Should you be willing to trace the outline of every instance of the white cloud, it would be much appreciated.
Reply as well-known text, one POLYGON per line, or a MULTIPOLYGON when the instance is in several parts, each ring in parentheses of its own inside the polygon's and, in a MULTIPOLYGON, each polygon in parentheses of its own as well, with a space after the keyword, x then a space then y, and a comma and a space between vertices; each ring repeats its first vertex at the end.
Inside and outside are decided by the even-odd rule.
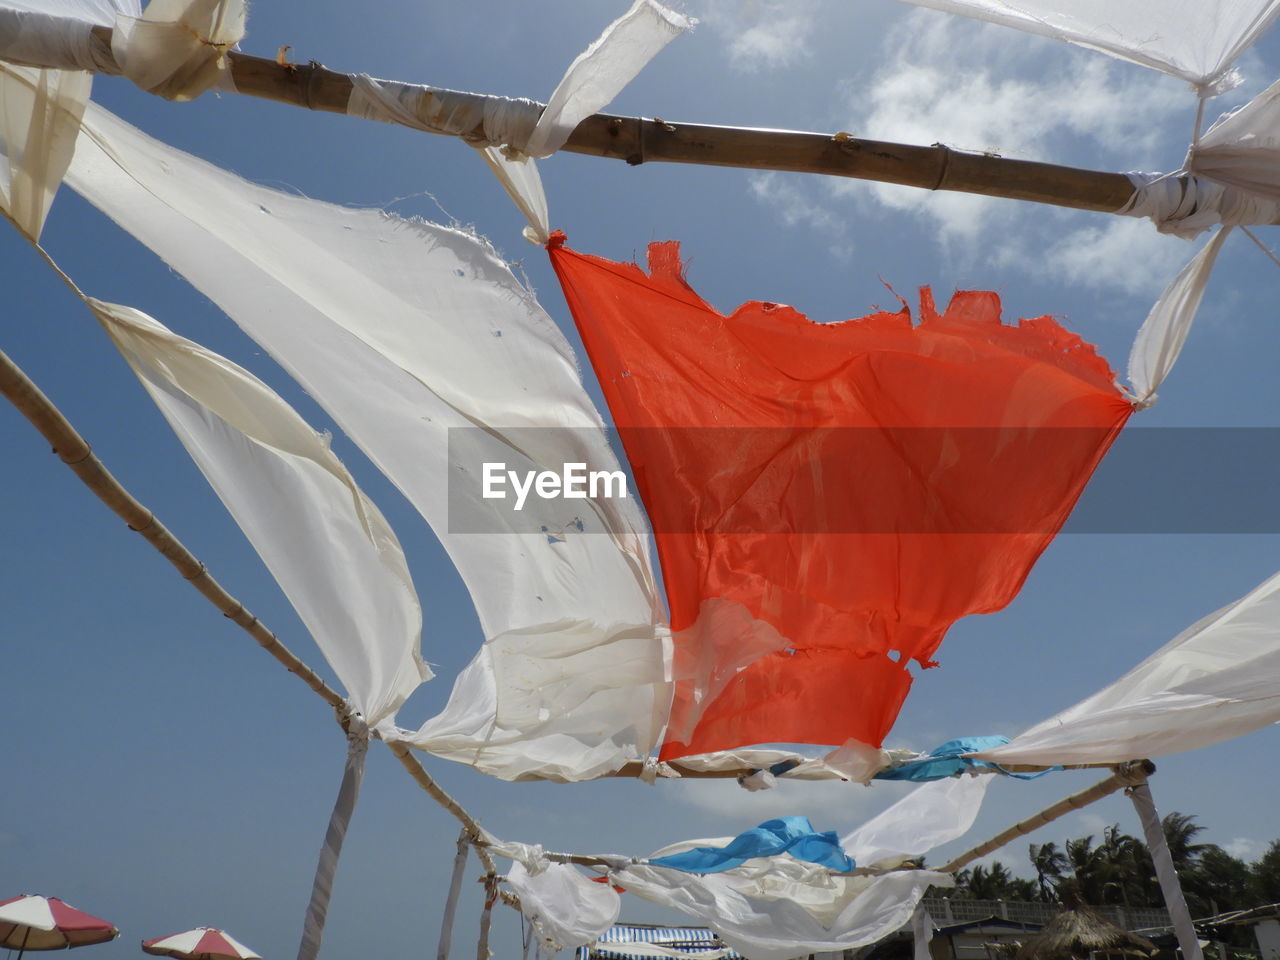
POLYGON ((817 3, 813 0, 740 0, 731 10, 722 2, 708 7, 699 17, 727 39, 726 53, 731 67, 738 72, 749 73, 788 67, 810 53, 809 43, 817 24, 817 3))
POLYGON ((995 262, 1021 269, 1030 274, 1043 273, 1067 284, 1098 290, 1119 290, 1135 296, 1155 298, 1185 262, 1193 256, 1196 248, 1184 240, 1158 233, 1149 222, 1134 218, 1100 218, 1097 225, 1072 230, 1038 251, 1022 241, 1005 243, 994 251, 995 262))
MULTIPOLYGON (((879 67, 843 83, 844 103, 835 114, 835 126, 865 138, 924 145, 942 143, 954 148, 1105 170, 1173 168, 1181 161, 1196 106, 1183 85, 1167 77, 1061 44, 925 10, 915 10, 885 34, 879 67)), ((843 248, 855 215, 887 210, 923 219, 957 268, 986 259, 1046 281, 1153 298, 1194 250, 1186 244, 1157 233, 1148 222, 1081 213, 1024 202, 834 178, 787 178, 778 174, 760 174, 749 179, 751 196, 773 208, 784 225, 831 233, 843 248)))
POLYGON ((1251 862, 1260 856, 1264 849, 1264 845, 1250 838, 1236 837, 1227 843, 1221 845, 1223 850, 1230 855, 1246 862, 1251 862))
MULTIPOLYGON (((796 178, 775 172, 752 173, 749 177, 749 189, 752 197, 772 208, 786 227, 800 227, 824 232, 838 238, 847 234, 847 222, 833 210, 830 204, 821 204, 812 199, 799 185, 796 178)), ((844 244, 832 247, 832 253, 846 259, 852 254, 852 248, 844 244)))
MULTIPOLYGON (((1178 85, 1153 72, 1125 68, 1099 56, 1082 53, 1048 41, 1012 36, 1008 31, 922 10, 914 12, 889 33, 884 49, 893 53, 870 78, 846 85, 848 104, 844 127, 865 138, 917 144, 943 143, 956 149, 1062 163, 1072 162, 1067 155, 1084 155, 1075 161, 1097 169, 1152 164, 1162 148, 1175 141, 1176 121, 1185 119, 1189 129, 1194 103, 1178 85)), ((938 222, 947 241, 971 240, 989 228, 1026 218, 1026 204, 1012 205, 974 196, 942 194, 878 184, 870 188, 877 202, 896 210, 911 210, 938 222)), ((850 193, 852 185, 842 184, 837 192, 850 193)))

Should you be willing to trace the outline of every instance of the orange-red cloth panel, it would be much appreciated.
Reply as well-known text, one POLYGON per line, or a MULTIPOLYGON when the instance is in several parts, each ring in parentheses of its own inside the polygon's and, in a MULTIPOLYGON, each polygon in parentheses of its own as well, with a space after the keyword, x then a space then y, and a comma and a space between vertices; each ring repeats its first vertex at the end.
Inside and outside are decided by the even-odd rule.
POLYGON ((850 737, 878 747, 892 726, 911 684, 909 660, 928 666, 950 624, 963 615, 999 610, 1016 595, 1035 560, 1060 528, 1107 448, 1133 411, 1096 350, 1047 316, 1003 326, 996 293, 959 291, 940 315, 925 288, 916 325, 907 308, 838 323, 815 323, 786 305, 749 301, 726 318, 683 282, 677 243, 650 244, 648 271, 571 251, 557 235, 547 249, 605 395, 655 531, 674 633, 676 690, 663 759, 760 743, 842 744, 850 737))

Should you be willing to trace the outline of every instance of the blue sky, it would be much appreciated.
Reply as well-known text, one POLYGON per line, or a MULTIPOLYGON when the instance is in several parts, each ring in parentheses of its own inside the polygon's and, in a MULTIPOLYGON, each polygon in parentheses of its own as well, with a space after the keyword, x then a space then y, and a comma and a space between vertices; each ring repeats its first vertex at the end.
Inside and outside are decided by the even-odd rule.
MULTIPOLYGON (((217 613, 90 495, 13 410, 2 408, 0 603, 4 609, 6 757, 0 816, 0 897, 30 891, 60 896, 121 926, 121 941, 93 950, 104 959, 137 955, 137 941, 204 924, 225 927, 270 959, 295 951, 314 866, 346 749, 326 706, 217 613)), ((1139 222, 1000 201, 892 190, 833 179, 656 164, 640 166, 563 154, 541 164, 553 221, 581 251, 627 260, 652 240, 681 239, 692 285, 724 311, 749 298, 786 302, 820 320, 859 316, 929 283, 941 300, 956 287, 999 290, 1007 319, 1053 313, 1098 346, 1119 370, 1152 299, 1195 248, 1139 222)), ((610 109, 666 119, 817 130, 970 148, 1110 170, 1177 168, 1185 151, 1196 104, 1182 83, 1090 53, 877 0, 688 2, 702 26, 667 49, 610 109)), ((1062 535, 1007 611, 958 623, 940 650, 941 667, 919 678, 889 744, 927 749, 953 736, 1016 732, 1103 686, 1196 619, 1241 595, 1280 566, 1275 535, 1062 535)), ((104 77, 94 97, 148 132, 260 182, 329 200, 471 223, 524 269, 546 308, 578 343, 544 254, 520 239, 521 217, 471 150, 452 140, 228 95, 171 105, 104 77)), ((0 280, 7 294, 4 349, 45 389, 122 481, 204 560, 214 575, 312 666, 324 666, 297 618, 90 315, 12 231, 0 235, 0 280)), ((376 6, 259 0, 244 49, 265 56, 290 43, 293 59, 461 89, 542 98, 621 4, 483 0, 444 8, 389 0, 376 6)), ((675 839, 732 834, 777 814, 808 813, 820 829, 848 830, 901 794, 899 785, 793 784, 751 795, 729 782, 505 784, 428 757, 430 771, 497 835, 557 849, 641 855, 675 839)), ((457 827, 376 743, 335 891, 326 941, 328 956, 422 953, 434 944, 457 827)), ((1280 427, 1275 267, 1242 236, 1227 244, 1185 353, 1156 405, 1129 427, 1280 427)), ((319 409, 212 305, 70 191, 61 193, 45 232, 45 245, 89 295, 137 307, 267 379, 318 429, 333 429, 319 409)), ((1220 746, 1159 760, 1153 789, 1159 808, 1197 814, 1210 840, 1254 858, 1280 833, 1275 811, 1277 732, 1271 728, 1220 746)), ((453 677, 482 639, 462 586, 420 518, 343 437, 334 446, 405 544, 426 616, 422 649, 437 672, 400 714, 411 727, 442 706, 453 677)), ((993 786, 972 843, 1099 777, 1079 772, 993 786)), ((1036 842, 1138 824, 1126 802, 1116 797, 1032 835, 1036 842)), ((1222 110, 1263 87, 1280 69, 1280 49, 1266 40, 1243 61, 1247 85, 1223 98, 1222 110)), ((455 930, 457 951, 470 951, 476 932, 478 885, 471 884, 455 930)), ((493 935, 498 956, 515 951, 520 920, 503 909, 493 935)), ((1137 491, 1162 484, 1160 463, 1112 479, 1137 491)), ((1256 456, 1227 470, 1266 469, 1275 433, 1259 429, 1256 456)), ((661 911, 627 896, 623 918, 661 919, 661 911)), ((1024 843, 1001 855, 1025 871, 1024 843)))

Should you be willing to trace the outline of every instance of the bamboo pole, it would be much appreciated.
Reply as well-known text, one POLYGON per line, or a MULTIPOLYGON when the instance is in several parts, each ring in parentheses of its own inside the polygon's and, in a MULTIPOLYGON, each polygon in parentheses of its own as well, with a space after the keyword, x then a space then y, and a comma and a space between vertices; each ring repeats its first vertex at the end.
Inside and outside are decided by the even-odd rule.
MULTIPOLYGON (((688 767, 676 760, 665 762, 679 777, 658 779, 737 779, 758 772, 758 768, 743 767, 720 770, 704 770, 688 767)), ((1002 764, 1000 768, 1011 773, 1033 773, 1056 770, 1109 769, 1113 768, 1114 764, 1110 762, 1051 766, 1028 764, 1002 764)), ((616 778, 640 778, 644 765, 642 761, 630 761, 615 771, 605 775, 616 778)), ((806 758, 796 756, 795 761, 800 762, 806 758)), ((785 772, 779 778, 786 778, 785 772)))
MULTIPOLYGON (((829 175, 904 185, 924 189, 962 192, 1113 213, 1129 202, 1134 188, 1126 175, 954 150, 944 145, 919 146, 856 138, 847 133, 823 133, 668 122, 659 119, 596 114, 582 121, 562 149, 569 152, 621 160, 634 165, 653 161, 829 175)), ((231 51, 227 56, 236 93, 313 110, 345 115, 353 86, 352 76, 315 63, 300 65, 231 51)), ((481 104, 496 97, 427 87, 459 104, 481 104)), ((111 28, 95 27, 92 32, 106 52, 110 50, 111 28)), ((421 86, 394 81, 379 81, 393 91, 421 86)), ((467 139, 483 139, 483 130, 477 129, 462 134, 467 139)))
POLYGON ((1054 820, 1116 792, 1145 782, 1148 777, 1156 771, 1152 761, 1143 759, 1116 766, 1111 776, 1087 789, 1072 795, 1047 808, 1034 816, 1018 823, 982 844, 967 851, 940 868, 942 872, 954 873, 968 864, 1054 820))
POLYGON ((90 446, 48 398, 5 353, 0 352, 0 391, 36 428, 52 446, 54 452, 98 498, 167 559, 178 571, 181 576, 203 595, 226 617, 250 634, 259 645, 333 707, 342 719, 346 709, 343 698, 281 643, 278 638, 217 582, 198 559, 144 506, 129 493, 93 453, 90 446))

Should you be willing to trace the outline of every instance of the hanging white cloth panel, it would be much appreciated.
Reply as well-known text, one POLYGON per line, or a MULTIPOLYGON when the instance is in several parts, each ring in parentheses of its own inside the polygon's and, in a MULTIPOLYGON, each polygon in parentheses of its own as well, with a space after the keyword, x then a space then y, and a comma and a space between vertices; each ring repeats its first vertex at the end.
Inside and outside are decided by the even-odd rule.
POLYGON ((222 357, 176 335, 151 318, 131 308, 89 300, 91 308, 280 585, 346 689, 356 710, 374 723, 391 714, 430 673, 418 655, 421 613, 401 548, 391 528, 330 450, 326 438, 312 430, 289 405, 251 374, 222 357))
POLYGON ((860 866, 888 866, 923 854, 964 834, 975 821, 989 785, 995 777, 991 774, 966 775, 922 784, 872 819, 842 838, 842 845, 860 866))
POLYGON ((1280 81, 1277 81, 1244 106, 1218 119, 1202 136, 1189 155, 1188 166, 1195 173, 1225 186, 1233 187, 1264 196, 1274 202, 1280 202, 1280 81))
POLYGON ((530 157, 546 157, 560 149, 580 122, 609 104, 647 63, 671 41, 692 26, 691 21, 651 0, 637 0, 626 13, 607 27, 600 37, 574 60, 552 94, 527 143, 512 145, 530 157))
POLYGON ((833 911, 830 916, 816 917, 813 909, 791 899, 747 895, 734 888, 733 871, 702 876, 637 863, 611 873, 611 878, 631 893, 686 914, 713 928, 728 945, 753 960, 785 960, 819 951, 850 949, 872 943, 908 924, 917 903, 929 886, 946 887, 954 884, 952 875, 929 871, 900 871, 873 878, 830 877, 824 894, 833 911))
POLYGON ((632 499, 531 500, 517 513, 510 501, 483 498, 479 462, 502 462, 520 474, 579 462, 589 470, 618 470, 597 413, 580 382, 571 348, 559 330, 486 243, 465 231, 315 201, 262 188, 155 141, 92 104, 67 182, 162 257, 230 315, 304 386, 431 523, 469 587, 487 643, 458 679, 448 706, 416 733, 402 732, 414 745, 505 778, 585 779, 651 751, 668 705, 656 596, 642 517, 632 499))
POLYGON ((1231 228, 1222 226, 1203 248, 1179 271, 1152 308, 1135 338, 1128 361, 1128 376, 1133 397, 1140 406, 1148 406, 1154 402, 1157 391, 1174 367, 1192 326, 1215 262, 1231 228))
POLYGON ((14 66, 0 63, 0 169, 0 205, 29 238, 38 240, 54 197, 72 157, 80 119, 90 94, 92 77, 89 73, 14 66))
POLYGON ((1280 720, 1280 577, 1278 573, 1237 601, 1199 621, 1110 686, 1028 730, 1008 744, 976 755, 996 762, 1045 764, 1108 763, 1192 750, 1244 734, 1280 720))
POLYGON ((512 864, 504 881, 519 896, 521 912, 534 926, 539 942, 539 955, 550 954, 593 942, 614 925, 620 912, 620 897, 609 885, 592 882, 577 869, 565 864, 552 864, 536 875, 530 875, 523 865, 518 862, 512 864))
POLYGON ((1211 93, 1225 81, 1233 63, 1280 15, 1280 0, 1038 0, 901 0, 913 4, 989 22, 1087 47, 1176 76, 1211 93))
POLYGON ((604 108, 665 45, 692 26, 693 22, 651 0, 636 0, 628 11, 615 21, 571 64, 542 110, 532 101, 490 97, 479 103, 469 96, 430 87, 389 86, 366 75, 356 76, 347 109, 350 114, 438 133, 464 136, 482 152, 483 157, 530 224, 525 236, 535 243, 546 243, 550 230, 546 199, 534 159, 549 156, 561 148, 580 121, 604 108), (483 140, 475 139, 477 129, 483 130, 483 140))
MULTIPOLYGON (((849 949, 871 943, 907 924, 928 886, 952 886, 952 875, 928 871, 904 870, 877 876, 848 877, 834 874, 822 867, 783 855, 753 859, 736 868, 702 876, 655 865, 630 864, 613 871, 610 876, 629 892, 696 917, 717 931, 727 944, 754 960, 783 960, 812 952, 849 949)), ((870 821, 841 838, 842 847, 861 865, 890 869, 964 834, 973 825, 992 775, 965 776, 922 784, 870 821)), ((701 846, 725 846, 731 838, 677 842, 650 855, 650 859, 701 846)))

